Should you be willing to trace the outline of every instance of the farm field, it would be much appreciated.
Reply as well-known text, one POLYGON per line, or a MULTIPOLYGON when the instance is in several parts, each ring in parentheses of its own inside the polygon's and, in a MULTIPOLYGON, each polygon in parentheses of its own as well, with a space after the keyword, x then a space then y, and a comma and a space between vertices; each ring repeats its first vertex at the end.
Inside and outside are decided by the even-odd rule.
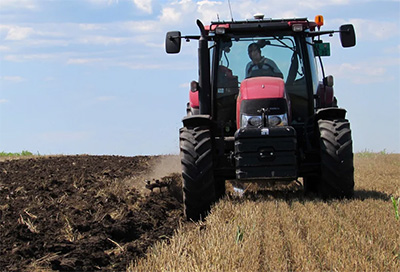
POLYGON ((149 252, 146 259, 140 259, 135 266, 131 266, 131 271, 400 271, 400 221, 396 220, 394 210, 390 196, 400 197, 400 154, 378 154, 362 153, 355 156, 355 198, 350 200, 335 200, 325 202, 317 199, 304 197, 300 185, 272 190, 266 189, 255 194, 250 193, 242 197, 231 197, 219 202, 214 208, 206 221, 180 230, 169 242, 160 243, 149 252))
POLYGON ((100 270, 118 271, 125 270, 131 261, 144 256, 147 249, 157 241, 164 239, 171 235, 178 226, 182 217, 182 207, 179 201, 181 190, 175 183, 181 180, 176 175, 162 176, 163 168, 174 171, 168 163, 173 156, 166 160, 161 157, 82 156, 39 157, 19 158, 0 162, 0 271, 87 271, 100 270), (156 187, 153 193, 145 187, 144 179, 163 178, 171 184, 160 193, 156 187))
POLYGON ((179 164, 177 156, 128 157, 110 156, 59 156, 49 157, 35 156, 24 159, 3 159, 0 164, 0 267, 7 271, 40 271, 47 270, 78 271, 109 270, 152 271, 397 271, 400 266, 400 220, 396 220, 391 196, 400 197, 400 154, 377 154, 365 152, 355 155, 355 198, 348 200, 323 201, 313 197, 304 197, 301 185, 294 183, 290 185, 247 192, 241 197, 230 191, 229 195, 218 203, 203 223, 192 223, 183 221, 180 187, 179 164), (159 179, 168 183, 168 187, 151 191, 145 188, 145 180, 159 179))

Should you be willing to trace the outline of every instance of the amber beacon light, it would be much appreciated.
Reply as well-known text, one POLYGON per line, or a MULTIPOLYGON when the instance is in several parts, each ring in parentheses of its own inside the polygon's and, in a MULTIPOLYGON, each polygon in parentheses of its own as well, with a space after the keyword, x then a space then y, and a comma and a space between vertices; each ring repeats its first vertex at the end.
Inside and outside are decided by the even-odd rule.
POLYGON ((324 19, 322 15, 318 15, 316 16, 315 17, 315 22, 317 25, 319 30, 321 27, 324 23, 324 19))

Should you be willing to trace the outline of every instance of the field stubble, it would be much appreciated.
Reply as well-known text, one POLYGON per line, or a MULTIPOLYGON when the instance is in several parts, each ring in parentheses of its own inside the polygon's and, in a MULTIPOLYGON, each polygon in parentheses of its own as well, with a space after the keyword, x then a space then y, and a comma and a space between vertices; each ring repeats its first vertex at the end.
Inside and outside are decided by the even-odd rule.
POLYGON ((147 258, 141 259, 129 267, 130 271, 322 271, 398 271, 400 266, 400 221, 396 219, 390 197, 400 197, 400 154, 382 154, 362 153, 355 156, 355 198, 348 200, 339 200, 325 201, 304 197, 299 187, 289 190, 283 189, 279 191, 261 191, 257 194, 250 194, 243 197, 230 196, 217 203, 205 222, 188 224, 179 229, 170 240, 159 243, 148 252, 147 258))

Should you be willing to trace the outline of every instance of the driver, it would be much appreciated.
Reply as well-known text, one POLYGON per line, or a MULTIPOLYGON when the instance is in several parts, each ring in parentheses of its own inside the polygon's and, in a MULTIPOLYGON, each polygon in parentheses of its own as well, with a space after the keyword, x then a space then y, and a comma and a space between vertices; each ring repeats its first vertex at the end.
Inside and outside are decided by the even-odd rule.
POLYGON ((263 57, 261 54, 260 43, 251 43, 248 47, 248 53, 251 60, 246 67, 246 78, 260 76, 268 76, 279 77, 283 79, 283 75, 274 61, 270 59, 263 57))

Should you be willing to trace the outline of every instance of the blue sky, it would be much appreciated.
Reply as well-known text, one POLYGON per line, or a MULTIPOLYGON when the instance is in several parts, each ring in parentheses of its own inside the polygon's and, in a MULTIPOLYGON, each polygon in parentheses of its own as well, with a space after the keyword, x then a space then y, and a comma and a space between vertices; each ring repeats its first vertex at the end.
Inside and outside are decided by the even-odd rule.
MULTIPOLYGON (((42 154, 103 154, 126 155, 178 153, 178 132, 188 98, 188 83, 197 77, 197 42, 184 43, 180 55, 166 55, 164 48, 165 33, 170 30, 180 30, 186 34, 197 34, 198 30, 194 20, 198 18, 207 23, 215 19, 230 20, 228 0, 179 0, 165 1, 143 0, 0 0, 0 151, 17 152, 24 150, 42 154)), ((331 58, 324 58, 326 73, 335 76, 335 91, 340 106, 347 109, 352 128, 355 152, 367 150, 374 151, 400 152, 400 1, 336 0, 319 1, 257 0, 240 1, 230 0, 234 19, 247 19, 260 12, 271 18, 296 17, 307 17, 312 20, 318 14, 324 15, 325 23, 324 29, 338 29, 342 23, 353 23, 356 29, 357 45, 353 48, 341 48, 338 35, 324 40, 331 42, 331 58)))

